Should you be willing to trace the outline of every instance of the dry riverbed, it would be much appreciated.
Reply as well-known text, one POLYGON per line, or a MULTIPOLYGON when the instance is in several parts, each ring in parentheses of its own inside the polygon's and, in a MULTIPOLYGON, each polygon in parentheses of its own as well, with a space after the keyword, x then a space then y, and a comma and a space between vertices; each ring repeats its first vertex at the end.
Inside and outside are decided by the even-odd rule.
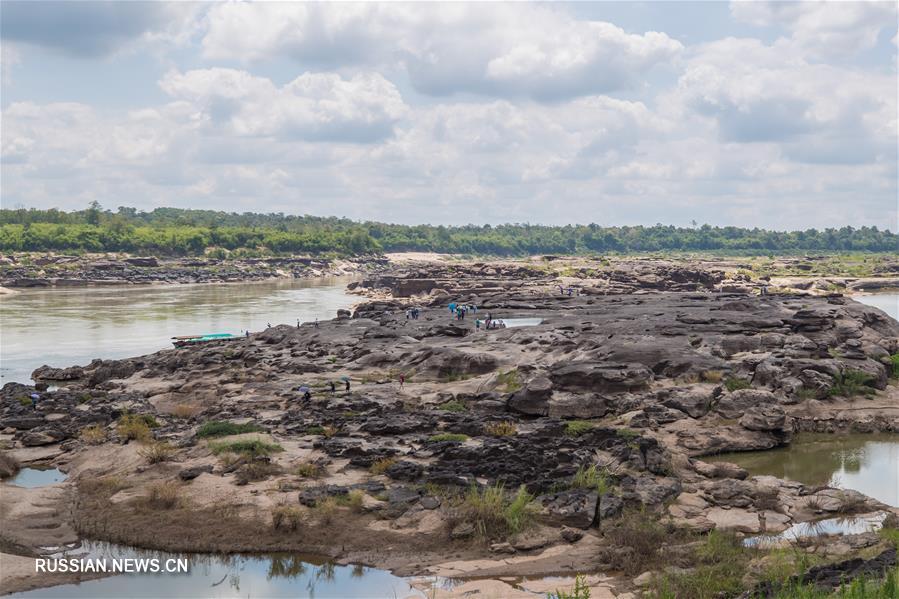
MULTIPOLYGON (((594 597, 625 597, 698 583, 690 576, 711 574, 731 596, 770 580, 770 551, 743 545, 744 538, 778 534, 800 524, 829 517, 877 515, 886 528, 896 525, 897 507, 850 490, 753 475, 736 465, 711 461, 717 453, 786 447, 799 431, 899 433, 899 400, 892 357, 899 353, 899 324, 879 310, 838 295, 758 292, 762 283, 723 268, 651 260, 594 264, 560 261, 469 263, 404 260, 352 287, 368 300, 328 323, 276 326, 246 338, 67 368, 38 368, 34 379, 59 385, 54 392, 11 383, 2 388, 0 424, 9 462, 53 464, 69 474, 66 482, 36 490, 5 487, 0 502, 5 551, 26 553, 81 537, 171 551, 234 552, 295 551, 323 555, 341 563, 363 563, 415 578, 416 588, 431 589, 434 577, 467 581, 437 588, 437 595, 541 593, 572 587, 579 572, 594 597), (538 325, 483 330, 473 322, 488 317, 537 319, 538 325), (448 302, 479 307, 461 320, 450 317, 448 302), (420 308, 418 319, 407 318, 409 307, 420 308), (28 397, 41 393, 36 409, 28 397)), ((831 568, 823 586, 849 571, 840 562, 857 555, 880 571, 896 566, 888 535, 864 532, 800 543, 779 572, 800 575, 810 562, 831 568)), ((21 584, 55 584, 51 579, 24 582, 3 577, 4 591, 21 584)))

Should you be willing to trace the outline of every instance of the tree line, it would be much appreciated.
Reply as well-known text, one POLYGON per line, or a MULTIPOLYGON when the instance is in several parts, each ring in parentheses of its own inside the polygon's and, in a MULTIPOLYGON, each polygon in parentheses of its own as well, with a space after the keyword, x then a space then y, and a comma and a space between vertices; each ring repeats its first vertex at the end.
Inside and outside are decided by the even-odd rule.
POLYGON ((801 231, 775 231, 753 228, 700 226, 680 227, 662 225, 606 227, 595 224, 554 226, 524 224, 447 226, 405 225, 354 221, 343 218, 287 215, 280 213, 232 213, 204 210, 159 208, 146 212, 124 206, 112 212, 94 203, 84 210, 67 212, 54 209, 0 209, 0 251, 123 252, 181 256, 209 253, 248 255, 300 253, 352 256, 386 252, 413 251, 503 256, 538 254, 630 253, 689 251, 712 251, 742 253, 809 252, 899 252, 899 235, 876 227, 812 229, 801 231))

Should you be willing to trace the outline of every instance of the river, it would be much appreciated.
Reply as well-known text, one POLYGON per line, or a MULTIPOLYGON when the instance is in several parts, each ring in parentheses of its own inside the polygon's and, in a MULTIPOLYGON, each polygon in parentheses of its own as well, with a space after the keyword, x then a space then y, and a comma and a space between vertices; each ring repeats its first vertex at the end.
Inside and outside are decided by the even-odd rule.
POLYGON ((172 347, 170 337, 178 335, 209 333, 235 333, 263 330, 267 325, 335 318, 337 309, 350 307, 358 298, 345 292, 349 277, 228 284, 129 286, 44 290, 28 290, 0 296, 0 321, 2 325, 0 345, 0 383, 15 382, 29 383, 32 370, 44 364, 59 367, 88 364, 94 358, 115 359, 141 355, 172 347))

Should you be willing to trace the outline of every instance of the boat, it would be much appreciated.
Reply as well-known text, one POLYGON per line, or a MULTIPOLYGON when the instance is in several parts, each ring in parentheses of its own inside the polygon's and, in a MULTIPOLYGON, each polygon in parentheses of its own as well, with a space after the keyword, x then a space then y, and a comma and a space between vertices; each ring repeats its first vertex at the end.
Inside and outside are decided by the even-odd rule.
POLYGON ((216 333, 212 334, 188 335, 171 337, 174 347, 182 347, 199 343, 203 343, 213 341, 238 339, 239 337, 229 333, 216 333))

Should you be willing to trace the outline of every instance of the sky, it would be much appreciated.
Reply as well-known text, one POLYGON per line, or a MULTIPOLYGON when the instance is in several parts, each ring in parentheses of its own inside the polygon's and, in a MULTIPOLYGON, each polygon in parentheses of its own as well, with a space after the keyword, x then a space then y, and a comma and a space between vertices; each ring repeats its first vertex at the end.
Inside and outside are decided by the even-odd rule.
POLYGON ((108 209, 130 205, 146 211, 161 206, 333 216, 409 224, 592 223, 611 225, 710 223, 782 230, 870 225, 897 231, 897 4, 893 2, 795 2, 355 3, 19 2, 0 2, 0 201, 3 207, 82 209, 95 200, 108 209))

